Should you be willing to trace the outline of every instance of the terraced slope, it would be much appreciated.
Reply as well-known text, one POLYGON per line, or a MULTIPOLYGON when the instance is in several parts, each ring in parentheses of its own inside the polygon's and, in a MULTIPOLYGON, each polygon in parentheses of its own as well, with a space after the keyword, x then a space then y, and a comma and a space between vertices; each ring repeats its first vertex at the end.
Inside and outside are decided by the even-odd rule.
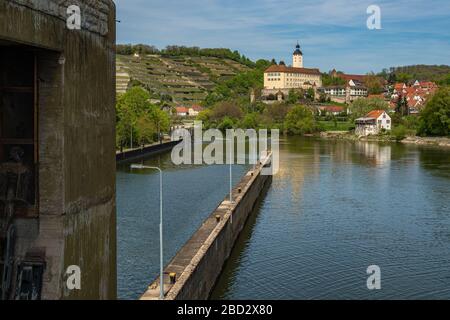
POLYGON ((217 83, 229 79, 238 73, 243 72, 250 69, 248 67, 232 60, 212 57, 165 57, 157 55, 148 55, 137 57, 133 56, 117 55, 117 92, 121 93, 125 92, 128 85, 131 80, 138 80, 147 86, 147 88, 158 94, 167 94, 171 96, 176 104, 195 104, 201 102, 217 83))

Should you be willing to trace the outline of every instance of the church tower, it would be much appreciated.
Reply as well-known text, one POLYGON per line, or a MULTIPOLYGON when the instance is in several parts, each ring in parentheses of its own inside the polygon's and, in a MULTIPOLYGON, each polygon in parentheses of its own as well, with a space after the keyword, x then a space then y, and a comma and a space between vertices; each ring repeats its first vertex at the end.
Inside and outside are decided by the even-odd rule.
POLYGON ((298 68, 303 68, 303 55, 301 50, 300 47, 299 43, 297 43, 296 48, 296 49, 293 54, 293 67, 298 68))

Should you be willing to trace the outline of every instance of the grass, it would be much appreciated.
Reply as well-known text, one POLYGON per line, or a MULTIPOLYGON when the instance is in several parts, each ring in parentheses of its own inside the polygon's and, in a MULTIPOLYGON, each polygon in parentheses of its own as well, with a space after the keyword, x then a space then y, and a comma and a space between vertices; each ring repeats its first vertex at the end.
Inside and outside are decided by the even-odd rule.
POLYGON ((339 121, 336 123, 332 121, 319 121, 319 125, 323 128, 324 131, 349 131, 352 127, 353 129, 353 124, 350 122, 339 122, 339 121))

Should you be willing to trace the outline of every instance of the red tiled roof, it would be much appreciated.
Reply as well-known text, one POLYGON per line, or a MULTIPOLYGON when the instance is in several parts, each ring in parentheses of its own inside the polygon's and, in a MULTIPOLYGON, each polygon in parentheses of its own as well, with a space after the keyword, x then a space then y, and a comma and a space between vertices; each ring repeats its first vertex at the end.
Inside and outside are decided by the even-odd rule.
POLYGON ((199 112, 203 110, 203 107, 202 107, 198 105, 193 105, 192 108, 194 111, 198 111, 199 112))
POLYGON ((405 83, 397 83, 394 85, 394 89, 397 91, 401 91, 405 85, 405 83))
POLYGON ((282 65, 272 65, 265 70, 265 73, 272 72, 294 73, 310 74, 315 75, 321 75, 321 73, 319 69, 299 68, 289 67, 282 65))
POLYGON ((344 107, 340 106, 320 106, 322 107, 318 107, 322 110, 324 110, 328 112, 339 112, 339 113, 344 111, 344 107))
POLYGON ((378 98, 383 99, 385 98, 384 94, 372 94, 368 95, 369 100, 371 98, 378 98))
POLYGON ((364 82, 366 77, 365 75, 358 75, 346 74, 342 74, 338 73, 337 76, 343 79, 348 81, 353 80, 355 80, 359 82, 364 82))
POLYGON ((188 113, 189 109, 188 111, 188 108, 184 107, 176 107, 177 114, 178 113, 188 113))
POLYGON ((377 119, 386 111, 382 110, 374 110, 370 112, 365 116, 368 118, 373 118, 377 119))

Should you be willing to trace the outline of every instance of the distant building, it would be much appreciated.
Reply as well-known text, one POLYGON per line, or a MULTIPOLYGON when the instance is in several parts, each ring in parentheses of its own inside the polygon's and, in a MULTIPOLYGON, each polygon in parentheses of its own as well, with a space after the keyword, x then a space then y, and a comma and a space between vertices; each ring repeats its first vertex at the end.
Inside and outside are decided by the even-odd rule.
POLYGON ((394 86, 393 91, 390 102, 391 108, 395 109, 397 105, 399 100, 405 100, 408 107, 409 114, 415 114, 419 113, 429 99, 435 92, 439 87, 433 82, 421 82, 416 80, 412 86, 408 86, 404 83, 396 83, 394 86))
POLYGON ((331 115, 335 115, 335 116, 343 113, 344 111, 345 113, 345 108, 341 106, 320 106, 316 109, 318 109, 319 115, 327 115, 325 114, 331 115))
POLYGON ((177 116, 184 117, 188 116, 189 113, 189 109, 185 107, 176 107, 176 112, 177 116))
POLYGON ((288 96, 291 89, 302 89, 317 88, 322 86, 322 78, 320 70, 315 68, 303 68, 303 54, 298 43, 293 54, 293 62, 292 67, 281 63, 278 65, 273 65, 266 69, 264 73, 264 88, 262 91, 262 95, 263 99, 272 96, 279 96, 280 90, 283 96, 288 96))
POLYGON ((347 82, 343 85, 330 86, 319 88, 319 92, 324 94, 328 96, 332 101, 342 103, 349 103, 359 98, 368 96, 368 90, 364 84, 366 76, 362 75, 353 75, 349 74, 339 73, 335 70, 333 70, 330 75, 335 78, 340 78, 347 82))
POLYGON ((387 112, 383 110, 374 110, 370 112, 364 117, 356 119, 355 123, 356 125, 355 134, 361 136, 374 135, 379 133, 383 129, 389 131, 392 129, 392 122, 391 118, 387 112))
POLYGON ((195 105, 191 106, 188 110, 188 115, 191 116, 196 116, 204 109, 200 106, 198 105, 195 105))

